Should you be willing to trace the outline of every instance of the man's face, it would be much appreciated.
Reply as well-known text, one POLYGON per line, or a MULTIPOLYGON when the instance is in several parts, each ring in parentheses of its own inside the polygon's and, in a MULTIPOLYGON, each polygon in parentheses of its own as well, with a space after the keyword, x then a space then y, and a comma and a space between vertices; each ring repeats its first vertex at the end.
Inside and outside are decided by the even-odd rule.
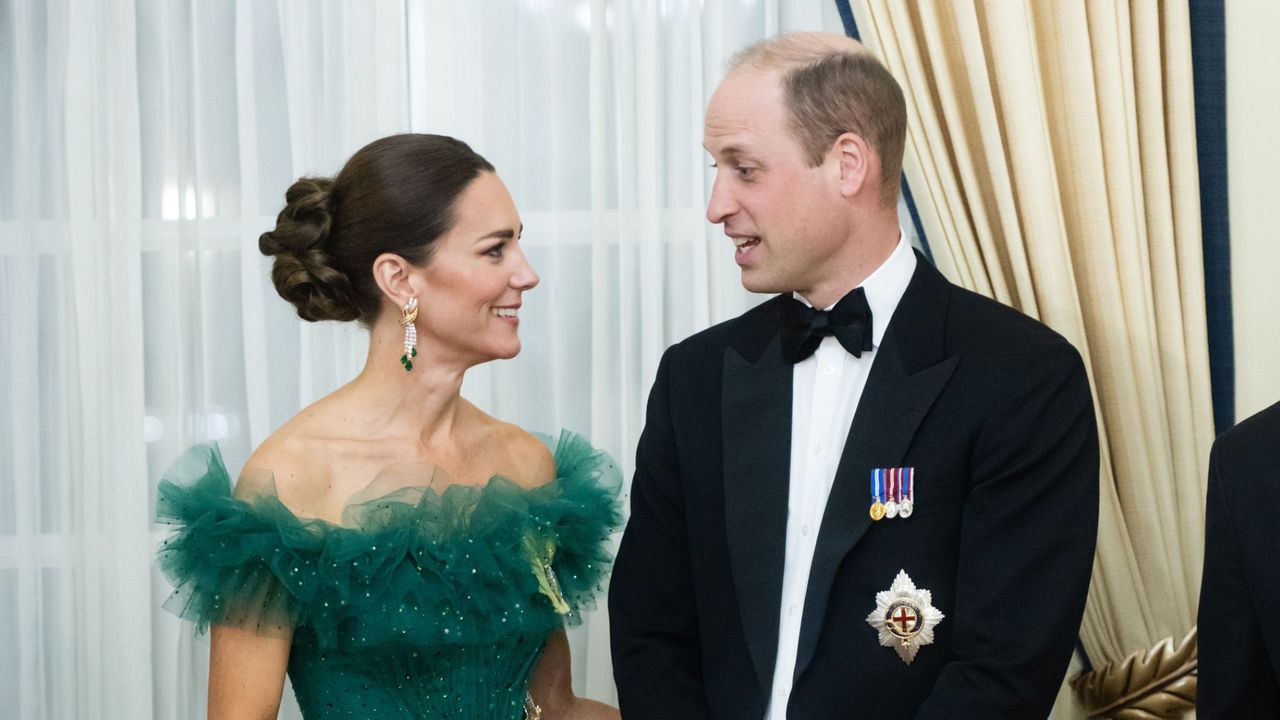
POLYGON ((826 276, 839 270, 827 267, 848 236, 846 215, 840 211, 839 162, 830 158, 818 167, 810 167, 790 125, 778 72, 741 69, 728 75, 713 95, 705 115, 704 146, 715 161, 716 175, 706 214, 710 223, 722 225, 736 247, 735 259, 741 269, 743 285, 751 292, 774 293, 797 291, 806 295, 826 276))

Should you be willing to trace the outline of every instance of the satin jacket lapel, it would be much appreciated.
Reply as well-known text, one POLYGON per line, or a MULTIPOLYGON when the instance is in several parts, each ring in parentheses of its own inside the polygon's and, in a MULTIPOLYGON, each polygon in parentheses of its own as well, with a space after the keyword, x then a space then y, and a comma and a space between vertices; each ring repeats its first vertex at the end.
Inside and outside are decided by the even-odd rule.
POLYGON ((899 466, 919 425, 950 378, 958 362, 958 357, 942 358, 943 323, 948 287, 945 280, 922 259, 877 352, 848 436, 826 506, 811 567, 798 646, 795 678, 799 678, 813 657, 820 635, 837 567, 871 525, 869 479, 871 468, 899 466), (930 364, 926 367, 910 366, 922 360, 930 364))
POLYGON ((731 567, 747 645, 764 693, 771 687, 777 648, 788 501, 793 366, 782 361, 780 345, 776 335, 753 362, 732 346, 725 350, 722 384, 722 435, 726 523, 731 567))

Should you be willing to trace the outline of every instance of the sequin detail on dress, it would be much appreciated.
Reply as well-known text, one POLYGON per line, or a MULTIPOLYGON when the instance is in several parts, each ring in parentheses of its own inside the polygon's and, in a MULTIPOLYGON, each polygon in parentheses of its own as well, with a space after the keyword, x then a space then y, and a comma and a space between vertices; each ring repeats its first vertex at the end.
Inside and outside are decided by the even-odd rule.
POLYGON ((164 606, 204 630, 211 624, 232 625, 268 634, 286 626, 294 628, 289 674, 305 718, 497 718, 515 720, 524 717, 527 682, 548 635, 589 607, 609 567, 608 537, 621 521, 617 497, 622 481, 615 463, 580 437, 564 432, 553 448, 558 478, 538 488, 524 488, 497 476, 481 487, 453 485, 440 492, 395 493, 347 508, 343 525, 297 518, 271 493, 245 501, 231 496, 231 482, 215 445, 201 445, 189 450, 159 484, 158 520, 178 527, 159 549, 159 563, 176 588, 164 606))

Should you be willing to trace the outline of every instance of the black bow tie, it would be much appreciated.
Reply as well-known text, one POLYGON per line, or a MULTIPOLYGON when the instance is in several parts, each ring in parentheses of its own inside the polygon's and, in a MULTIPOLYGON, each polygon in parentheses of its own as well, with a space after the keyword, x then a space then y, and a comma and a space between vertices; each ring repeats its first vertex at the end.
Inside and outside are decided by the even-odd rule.
POLYGON ((796 363, 811 356, 816 350, 825 336, 834 335, 847 351, 857 357, 861 357, 862 352, 872 350, 872 315, 863 289, 859 286, 847 294, 829 311, 815 309, 792 297, 785 300, 781 310, 782 324, 781 336, 783 359, 790 363, 796 363))

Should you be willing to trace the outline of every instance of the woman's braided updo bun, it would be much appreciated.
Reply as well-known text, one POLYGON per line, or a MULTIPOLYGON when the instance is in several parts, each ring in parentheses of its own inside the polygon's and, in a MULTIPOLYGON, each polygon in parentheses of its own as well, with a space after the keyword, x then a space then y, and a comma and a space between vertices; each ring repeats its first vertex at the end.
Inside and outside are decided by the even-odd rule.
POLYGON ((275 257, 272 273, 273 282, 279 294, 296 307, 299 316, 307 321, 356 319, 361 315, 353 297, 352 285, 346 274, 334 266, 334 259, 325 249, 333 223, 330 190, 334 181, 328 178, 304 177, 293 184, 286 193, 286 206, 278 215, 275 229, 259 236, 259 249, 265 255, 275 257))
POLYGON ((463 142, 442 135, 406 134, 379 139, 359 150, 334 178, 302 177, 286 191, 286 204, 277 217, 276 228, 259 236, 259 251, 274 259, 271 277, 279 295, 294 305, 303 320, 358 320, 370 326, 381 311, 383 300, 372 273, 373 260, 383 253, 393 253, 420 267, 428 260, 433 242, 453 226, 455 201, 480 172, 493 172, 493 166, 463 142))

